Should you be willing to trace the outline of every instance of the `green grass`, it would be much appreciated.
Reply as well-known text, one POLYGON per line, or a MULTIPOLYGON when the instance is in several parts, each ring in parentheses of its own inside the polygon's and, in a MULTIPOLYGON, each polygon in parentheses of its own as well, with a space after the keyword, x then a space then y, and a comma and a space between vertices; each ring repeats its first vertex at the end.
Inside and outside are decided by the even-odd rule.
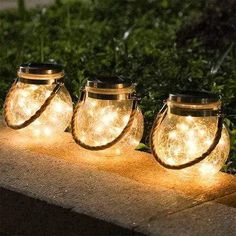
MULTIPOLYGON (((148 144, 148 136, 155 113, 161 108, 163 99, 167 98, 169 92, 177 91, 181 89, 204 89, 221 93, 226 114, 234 114, 236 101, 235 95, 236 85, 236 48, 229 36, 219 39, 215 47, 207 43, 210 36, 194 34, 184 41, 185 33, 189 27, 200 21, 203 17, 207 17, 208 4, 203 1, 162 0, 158 1, 134 0, 113 1, 109 0, 95 0, 91 1, 59 1, 51 7, 26 11, 21 7, 19 11, 15 10, 0 12, 0 104, 2 106, 6 92, 16 75, 17 66, 22 62, 35 61, 53 61, 64 64, 67 75, 67 80, 66 84, 72 95, 75 102, 88 74, 120 74, 137 83, 137 93, 142 99, 141 105, 145 118, 145 132, 142 142, 148 144)), ((224 170, 236 174, 236 129, 233 123, 233 116, 226 120, 231 133, 232 147, 230 158, 224 170)), ((205 30, 216 25, 221 30, 221 25, 217 23, 218 19, 216 15, 213 22, 209 21, 205 30)))

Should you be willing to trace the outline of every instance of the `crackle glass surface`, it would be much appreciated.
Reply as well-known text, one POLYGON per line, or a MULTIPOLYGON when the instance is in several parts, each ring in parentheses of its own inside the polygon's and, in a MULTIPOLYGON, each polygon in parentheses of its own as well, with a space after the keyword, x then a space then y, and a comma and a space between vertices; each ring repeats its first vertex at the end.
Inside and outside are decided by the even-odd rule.
MULTIPOLYGON (((18 131, 28 136, 37 137, 51 137, 54 135, 65 131, 65 130, 69 125, 71 120, 73 108, 71 98, 67 89, 63 86, 60 90, 52 100, 50 104, 42 114, 35 121, 25 128, 18 130, 18 131)), ((35 85, 18 82, 16 90, 13 93, 10 98, 9 115, 12 124, 21 124, 25 121, 29 119, 42 105, 48 97, 49 97, 55 86, 56 85, 35 85)))
MULTIPOLYGON (((93 146, 103 145, 110 142, 116 138, 122 131, 128 122, 130 116, 132 105, 132 100, 103 100, 95 99, 87 97, 84 104, 80 108, 78 111, 75 123, 76 127, 76 132, 79 139, 86 144, 93 146)), ((134 121, 131 128, 124 137, 117 143, 113 146, 104 150, 97 152, 103 155, 110 156, 119 155, 131 149, 135 149, 139 143, 142 137, 143 131, 143 117, 141 111, 138 109, 136 113, 134 121)))
MULTIPOLYGON (((159 157, 165 162, 172 165, 179 165, 190 161, 200 156, 209 148, 213 141, 217 128, 217 116, 201 117, 183 116, 172 114, 169 112, 156 132, 154 138, 154 143, 156 151, 159 157)), ((222 168, 229 154, 230 148, 230 141, 228 133, 225 127, 223 127, 221 139, 216 147, 208 157, 199 163, 182 170, 183 171, 193 174, 215 174, 222 168)))

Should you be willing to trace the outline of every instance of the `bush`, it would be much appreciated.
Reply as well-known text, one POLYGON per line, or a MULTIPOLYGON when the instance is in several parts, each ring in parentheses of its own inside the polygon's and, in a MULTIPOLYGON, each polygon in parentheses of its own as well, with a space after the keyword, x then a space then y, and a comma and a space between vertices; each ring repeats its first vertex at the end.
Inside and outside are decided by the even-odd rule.
MULTIPOLYGON (((148 134, 156 112, 161 108, 163 99, 168 96, 169 92, 177 91, 181 89, 204 89, 221 93, 225 106, 225 111, 229 114, 235 113, 236 65, 236 48, 233 43, 233 38, 228 37, 227 40, 217 41, 217 48, 206 43, 208 38, 213 39, 205 33, 215 23, 214 19, 207 23, 202 34, 194 33, 199 31, 200 19, 208 20, 210 9, 217 14, 222 14, 217 4, 211 1, 212 5, 206 4, 204 0, 198 1, 162 0, 158 1, 152 0, 131 0, 111 1, 107 0, 79 1, 70 1, 57 1, 52 7, 25 11, 0 11, 0 44, 1 49, 0 60, 1 64, 0 71, 0 104, 3 104, 4 97, 16 73, 17 66, 22 62, 33 61, 54 61, 64 64, 67 74, 67 86, 76 101, 88 73, 118 74, 123 75, 138 83, 137 92, 142 99, 141 105, 145 118, 145 131, 143 142, 148 144, 148 134), (191 28, 185 22, 196 22, 191 28)), ((232 140, 232 149, 230 158, 224 170, 232 173, 236 172, 235 160, 236 156, 236 129, 233 123, 233 118, 231 117, 226 121, 231 130, 232 140)), ((225 22, 219 30, 227 24, 227 12, 223 11, 225 22)), ((231 13, 228 21, 233 22, 231 13)), ((235 6, 234 0, 230 3, 235 6)))

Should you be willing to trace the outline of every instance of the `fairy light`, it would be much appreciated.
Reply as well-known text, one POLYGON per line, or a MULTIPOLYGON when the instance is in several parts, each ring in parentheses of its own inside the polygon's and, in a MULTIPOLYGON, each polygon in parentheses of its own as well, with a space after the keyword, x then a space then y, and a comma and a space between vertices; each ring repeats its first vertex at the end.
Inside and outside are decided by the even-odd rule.
POLYGON ((105 114, 101 117, 101 121, 105 123, 105 124, 113 122, 117 117, 117 112, 112 112, 110 113, 105 114))
POLYGON ((85 142, 86 140, 86 136, 85 132, 81 132, 81 134, 80 138, 82 142, 85 142))
POLYGON ((19 125, 23 123, 25 121, 21 119, 18 119, 16 122, 17 125, 19 125))
POLYGON ((51 95, 51 91, 46 91, 45 94, 45 99, 46 99, 51 95))
POLYGON ((109 140, 105 138, 104 138, 100 140, 100 145, 105 145, 108 141, 109 143, 109 140))
POLYGON ((194 155, 196 153, 197 149, 197 145, 195 140, 190 140, 186 142, 187 144, 187 153, 190 155, 194 155))
POLYGON ((70 123, 72 115, 72 103, 71 98, 66 88, 62 85, 50 102, 49 104, 45 103, 51 95, 56 85, 57 87, 56 81, 51 83, 52 77, 55 78, 54 72, 58 76, 58 80, 62 79, 63 70, 60 66, 53 64, 30 63, 28 64, 22 64, 18 71, 18 81, 14 88, 8 96, 9 105, 7 110, 8 112, 8 126, 18 130, 22 134, 34 137, 51 137, 65 130, 70 123), (47 83, 45 83, 38 77, 45 73, 45 78, 43 77, 44 82, 51 81, 47 83), (39 112, 43 105, 46 104, 46 108, 39 112), (18 128, 13 126, 25 125, 25 127, 18 128), (46 70, 50 70, 50 75, 45 72, 46 70), (61 72, 56 71, 60 68, 61 72), (36 119, 33 117, 36 113, 36 119))
POLYGON ((103 130, 103 126, 101 125, 99 125, 95 127, 95 132, 97 133, 101 133, 103 130))
MULTIPOLYGON (((38 89, 38 86, 36 85, 31 85, 29 89, 30 90, 34 91, 38 89)), ((51 94, 49 92, 49 95, 48 96, 51 94)), ((50 91, 46 91, 48 92, 50 91)))
POLYGON ((172 139, 176 139, 177 137, 177 132, 175 131, 171 131, 169 134, 169 138, 172 139))
POLYGON ((57 101, 56 103, 55 101, 54 108, 56 112, 62 112, 63 110, 63 106, 61 102, 57 101))
POLYGON ((114 127, 113 129, 113 133, 116 135, 118 135, 122 132, 122 128, 118 127, 114 127))
POLYGON ((198 132, 199 136, 203 137, 206 136, 206 131, 202 129, 201 128, 198 132))
POLYGON ((43 131, 46 136, 51 136, 52 134, 52 129, 48 126, 44 128, 43 131))
POLYGON ((174 155, 176 155, 176 156, 180 154, 181 150, 181 148, 180 147, 176 147, 176 149, 174 151, 174 155))
POLYGON ((54 115, 51 115, 50 117, 50 121, 54 123, 57 123, 58 121, 58 117, 54 115))
POLYGON ((97 105, 97 102, 95 101, 91 101, 90 104, 93 108, 94 107, 97 105))
POLYGON ((189 138, 193 138, 196 134, 195 130, 190 130, 186 132, 188 133, 187 134, 189 138))
POLYGON ((123 118, 123 121, 126 125, 129 120, 129 115, 125 115, 123 118))
POLYGON ((20 107, 26 106, 25 105, 25 101, 26 103, 25 98, 21 97, 20 96, 17 102, 20 107))
POLYGON ((219 143, 219 145, 224 146, 226 144, 224 139, 221 139, 219 143))
POLYGON ((174 165, 175 163, 176 162, 172 159, 174 158, 168 157, 166 160, 167 163, 171 165, 174 165))
POLYGON ((27 116, 31 116, 32 114, 32 110, 30 108, 26 108, 25 107, 24 112, 27 116))
POLYGON ((107 156, 119 155, 129 149, 135 149, 141 140, 143 129, 143 118, 140 110, 137 109, 136 114, 132 120, 132 123, 129 123, 134 103, 130 96, 133 96, 134 88, 132 84, 130 86, 126 87, 128 83, 122 83, 123 79, 119 78, 109 79, 111 78, 104 79, 103 77, 98 79, 94 77, 95 78, 89 79, 85 88, 86 95, 84 100, 80 101, 81 105, 78 108, 72 121, 73 132, 73 136, 77 143, 86 149, 94 151, 95 148, 99 155, 100 154, 107 156), (116 88, 116 79, 119 86, 116 88), (102 146, 107 146, 101 148, 101 150, 98 149, 102 146), (123 137, 118 139, 117 137, 123 137))
POLYGON ((192 122, 193 121, 193 117, 191 116, 187 116, 186 119, 188 122, 192 122))
POLYGON ((22 89, 20 92, 21 96, 23 97, 27 97, 29 94, 29 92, 22 89))
POLYGON ((208 146, 210 146, 212 142, 213 141, 209 138, 208 138, 203 142, 208 146))
POLYGON ((180 131, 184 132, 188 130, 188 125, 184 123, 180 123, 178 126, 178 127, 180 130, 180 131))
MULTIPOLYGON (((86 118, 78 120, 78 126, 83 125, 83 121, 87 123, 86 127, 90 126, 93 131, 93 135, 84 135, 84 130, 79 133, 81 141, 86 143, 91 142, 96 146, 100 145, 104 145, 112 140, 120 134, 125 126, 129 120, 129 116, 130 110, 125 115, 123 111, 118 108, 114 108, 114 106, 104 106, 106 107, 100 106, 106 102, 102 101, 100 102, 99 100, 95 102, 91 99, 92 105, 89 103, 86 107, 90 108, 83 111, 89 114, 90 119, 94 120, 88 123, 86 118), (97 140, 96 137, 100 137, 97 140), (126 121, 126 123, 123 122, 126 121)), ((134 138, 127 139, 127 142, 134 147, 138 146, 139 140, 134 135, 134 138)), ((120 155, 121 151, 122 150, 114 148, 113 152, 116 155, 120 155)), ((91 101, 88 98, 89 102, 91 101)))
MULTIPOLYGON (((167 114, 164 119, 156 129, 153 135, 153 144, 155 147, 155 151, 159 159, 166 164, 177 166, 187 166, 187 168, 182 169, 184 173, 213 174, 217 173, 223 166, 228 156, 229 152, 230 142, 228 133, 225 127, 223 127, 221 137, 218 144, 203 160, 198 163, 192 165, 191 162, 200 157, 210 148, 213 143, 217 128, 218 117, 213 113, 209 113, 220 108, 220 102, 216 99, 208 103, 209 96, 207 94, 206 98, 198 100, 195 105, 194 100, 197 96, 190 97, 190 102, 187 102, 188 94, 181 97, 181 94, 171 96, 168 102, 167 114), (186 114, 194 114, 190 115, 186 116, 186 114), (175 97, 179 97, 176 100, 175 97), (204 114, 201 113, 203 110, 204 114)), ((174 167, 169 169, 176 169, 174 167)))

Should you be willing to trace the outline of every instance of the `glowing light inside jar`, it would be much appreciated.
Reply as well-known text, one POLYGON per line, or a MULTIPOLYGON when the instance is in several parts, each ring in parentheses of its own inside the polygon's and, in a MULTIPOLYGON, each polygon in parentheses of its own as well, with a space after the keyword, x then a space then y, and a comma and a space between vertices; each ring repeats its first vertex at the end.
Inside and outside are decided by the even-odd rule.
MULTIPOLYGON (((158 147, 156 151, 157 151, 158 155, 162 159, 167 163, 173 165, 180 165, 192 160, 197 157, 202 155, 209 148, 213 141, 216 132, 217 122, 217 117, 210 117, 206 118, 202 117, 188 117, 180 116, 172 114, 172 115, 168 117, 169 120, 160 126, 156 135, 155 140, 155 146, 158 147)), ((223 165, 228 155, 229 151, 229 137, 227 131, 223 127, 222 136, 215 150, 203 161, 198 164, 184 170, 187 171, 194 172, 202 174, 213 174, 219 171, 223 165)))
MULTIPOLYGON (((91 146, 96 146, 105 145, 110 142, 114 140, 121 133, 128 122, 130 117, 132 101, 128 100, 120 101, 112 100, 114 101, 106 100, 100 100, 87 97, 82 107, 78 110, 79 115, 76 120, 76 132, 80 140, 87 144, 91 146)), ((143 118, 141 112, 138 110, 134 121, 132 126, 127 134, 123 139, 113 146, 103 151, 98 151, 106 155, 119 155, 126 150, 130 149, 134 149, 138 144, 142 136, 143 126, 143 118)))
MULTIPOLYGON (((64 131, 66 129, 70 122, 72 114, 72 102, 69 93, 63 86, 58 94, 54 97, 50 104, 42 114, 33 122, 28 126, 24 128, 19 130, 19 132, 24 133, 28 136, 32 135, 34 137, 50 137, 54 135, 64 131)), ((11 102, 9 108, 9 117, 13 124, 19 125, 28 119, 37 112, 48 97, 49 97, 55 85, 38 85, 26 84, 18 82, 16 90, 13 93, 10 98, 11 102)))

